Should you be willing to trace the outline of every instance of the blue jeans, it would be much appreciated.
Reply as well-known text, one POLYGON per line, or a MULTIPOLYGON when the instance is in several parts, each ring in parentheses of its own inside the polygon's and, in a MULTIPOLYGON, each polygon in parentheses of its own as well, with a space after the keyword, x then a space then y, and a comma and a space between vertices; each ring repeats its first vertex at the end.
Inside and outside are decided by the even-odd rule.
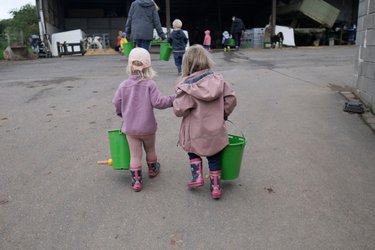
MULTIPOLYGON (((220 158, 220 154, 221 152, 218 153, 214 155, 210 156, 207 157, 209 168, 210 171, 216 171, 221 170, 220 158)), ((189 157, 190 160, 198 158, 200 158, 200 156, 193 153, 188 153, 189 157)))
POLYGON ((148 51, 149 51, 150 43, 152 41, 146 40, 135 40, 137 47, 140 47, 146 49, 148 51))
POLYGON ((182 60, 184 53, 185 52, 175 52, 173 53, 175 64, 177 67, 179 73, 181 72, 182 60))

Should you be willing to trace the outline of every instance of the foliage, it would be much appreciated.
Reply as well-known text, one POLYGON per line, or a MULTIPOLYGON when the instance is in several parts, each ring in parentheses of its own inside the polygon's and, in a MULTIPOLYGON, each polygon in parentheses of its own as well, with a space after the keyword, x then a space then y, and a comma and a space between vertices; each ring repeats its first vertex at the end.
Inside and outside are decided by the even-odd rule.
POLYGON ((9 12, 13 17, 9 22, 5 30, 12 36, 10 37, 15 37, 19 42, 24 43, 31 34, 38 33, 38 20, 36 7, 30 4, 23 5, 19 10, 13 10, 9 12))
POLYGON ((0 34, 4 34, 7 27, 9 27, 11 22, 11 19, 4 19, 0 20, 0 34))
POLYGON ((8 28, 10 21, 10 19, 5 19, 7 20, 0 20, 0 60, 4 59, 3 58, 3 52, 7 46, 8 44, 7 40, 5 36, 5 30, 7 26, 8 28))
POLYGON ((3 52, 6 48, 7 44, 7 42, 0 37, 0 60, 3 60, 4 59, 3 52))
POLYGON ((36 7, 30 4, 23 5, 19 10, 15 10, 9 11, 13 18, 7 19, 0 20, 0 60, 3 59, 3 50, 7 47, 8 43, 6 37, 10 38, 10 44, 26 44, 27 39, 34 33, 39 33, 38 19, 36 7))

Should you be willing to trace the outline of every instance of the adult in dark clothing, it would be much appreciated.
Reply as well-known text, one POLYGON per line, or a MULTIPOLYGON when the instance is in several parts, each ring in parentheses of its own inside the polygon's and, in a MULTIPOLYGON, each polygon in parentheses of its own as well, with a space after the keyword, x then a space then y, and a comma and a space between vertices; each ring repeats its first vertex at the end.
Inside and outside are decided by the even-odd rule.
POLYGON ((166 37, 162 29, 160 19, 158 12, 159 8, 153 0, 135 0, 131 5, 128 15, 127 21, 125 27, 125 33, 129 35, 130 33, 130 38, 136 42, 137 46, 149 50, 150 43, 153 38, 153 29, 155 28, 159 36, 164 40, 166 37))
POLYGON ((172 45, 172 50, 175 62, 178 72, 178 74, 181 74, 182 59, 185 52, 185 50, 188 40, 184 32, 181 30, 182 24, 181 20, 177 19, 175 19, 172 24, 173 28, 173 30, 169 36, 168 38, 168 42, 172 45))
POLYGON ((237 50, 238 50, 241 44, 241 38, 242 34, 245 30, 245 26, 242 20, 239 18, 235 16, 233 16, 232 19, 233 23, 232 21, 231 32, 232 36, 235 41, 235 45, 237 50))

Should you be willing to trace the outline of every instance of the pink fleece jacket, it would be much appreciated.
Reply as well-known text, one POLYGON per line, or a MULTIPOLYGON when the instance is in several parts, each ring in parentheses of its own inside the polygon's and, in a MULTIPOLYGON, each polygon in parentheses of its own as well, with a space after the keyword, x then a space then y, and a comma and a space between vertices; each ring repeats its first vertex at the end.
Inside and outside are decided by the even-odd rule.
POLYGON ((162 96, 156 85, 155 81, 142 79, 137 75, 131 75, 129 78, 121 83, 116 91, 112 102, 115 106, 117 114, 122 117, 123 121, 122 128, 123 133, 131 135, 147 135, 154 134, 157 129, 157 124, 154 113, 154 108, 160 109, 164 109, 172 106, 175 95, 166 96, 162 96))
POLYGON ((173 103, 173 107, 175 115, 183 118, 181 124, 179 136, 179 144, 185 151, 197 154, 201 156, 211 156, 221 151, 228 143, 228 139, 227 130, 225 124, 225 118, 231 114, 237 103, 235 93, 230 84, 226 82, 220 74, 207 70, 194 73, 184 79, 176 85, 176 98, 173 103))

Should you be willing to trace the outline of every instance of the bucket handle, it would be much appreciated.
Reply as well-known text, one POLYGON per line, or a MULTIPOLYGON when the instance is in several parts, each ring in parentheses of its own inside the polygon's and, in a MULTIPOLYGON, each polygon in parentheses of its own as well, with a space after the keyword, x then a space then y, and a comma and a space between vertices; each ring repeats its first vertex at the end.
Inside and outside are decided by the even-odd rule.
POLYGON ((239 129, 237 125, 234 124, 231 120, 227 119, 226 122, 228 122, 232 124, 237 130, 239 130, 243 138, 245 138, 246 141, 246 138, 244 134, 241 129, 239 129))

